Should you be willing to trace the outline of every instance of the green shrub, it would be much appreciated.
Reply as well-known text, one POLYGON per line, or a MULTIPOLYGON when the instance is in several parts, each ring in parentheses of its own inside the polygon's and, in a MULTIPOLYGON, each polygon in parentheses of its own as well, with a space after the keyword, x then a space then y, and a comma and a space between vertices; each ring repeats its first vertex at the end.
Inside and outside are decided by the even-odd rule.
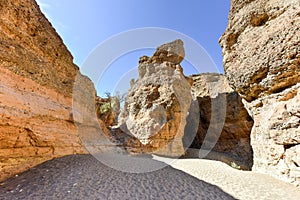
POLYGON ((99 114, 104 114, 111 111, 111 103, 109 102, 102 104, 99 109, 99 114))

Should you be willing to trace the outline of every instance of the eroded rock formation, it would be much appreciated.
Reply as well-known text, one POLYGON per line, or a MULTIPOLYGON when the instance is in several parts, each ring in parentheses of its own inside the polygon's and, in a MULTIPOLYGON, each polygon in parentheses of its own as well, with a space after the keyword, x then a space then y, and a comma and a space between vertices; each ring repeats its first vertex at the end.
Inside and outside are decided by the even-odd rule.
POLYGON ((300 6, 299 0, 272 0, 252 1, 232 0, 228 26, 226 31, 222 37, 220 43, 223 49, 225 71, 231 85, 244 99, 244 103, 250 114, 254 120, 254 125, 251 134, 251 145, 254 151, 254 163, 253 170, 270 174, 271 175, 293 183, 298 186, 300 185, 300 91, 300 6))
POLYGON ((121 129, 137 138, 142 143, 141 151, 148 152, 152 152, 168 156, 179 156, 184 154, 184 150, 182 140, 186 123, 186 119, 192 98, 190 91, 190 85, 183 74, 180 64, 184 57, 184 52, 183 43, 180 39, 158 47, 156 51, 152 57, 144 56, 140 58, 138 70, 139 72, 139 78, 132 85, 125 102, 124 108, 119 117, 119 122, 121 129))
POLYGON ((212 150, 217 152, 224 153, 231 157, 232 161, 246 169, 251 169, 253 159, 252 150, 250 144, 250 134, 253 123, 253 121, 242 103, 242 99, 229 85, 227 78, 223 75, 212 73, 204 73, 206 74, 192 75, 193 84, 191 89, 193 98, 198 104, 199 108, 198 110, 192 109, 187 120, 190 124, 186 129, 185 140, 189 141, 193 141, 191 147, 205 150, 207 145, 211 143, 216 143, 212 150), (190 134, 195 132, 194 128, 197 128, 196 135, 190 134), (197 126, 193 127, 194 121, 197 126), (188 137, 195 137, 195 139, 190 138, 188 137))
POLYGON ((0 28, 0 149, 0 179, 2 179, 25 170, 46 160, 65 155, 81 153, 87 152, 83 147, 79 137, 77 128, 73 122, 82 123, 75 120, 72 105, 73 84, 76 76, 81 85, 80 89, 83 91, 76 102, 78 108, 83 108, 88 111, 92 110, 94 105, 84 105, 86 99, 94 100, 95 96, 95 91, 92 82, 87 78, 80 75, 78 67, 73 64, 73 58, 61 39, 41 12, 38 6, 34 0, 0 0, 0 11, 1 15, 0 28))

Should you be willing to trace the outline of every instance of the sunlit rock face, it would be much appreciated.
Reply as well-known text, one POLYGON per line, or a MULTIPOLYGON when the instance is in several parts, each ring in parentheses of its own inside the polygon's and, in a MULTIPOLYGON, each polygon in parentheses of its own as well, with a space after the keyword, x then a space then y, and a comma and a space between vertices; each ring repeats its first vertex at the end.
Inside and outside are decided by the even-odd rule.
POLYGON ((254 163, 253 170, 266 173, 292 183, 299 186, 300 182, 300 103, 300 39, 299 35, 300 31, 300 4, 298 0, 288 0, 284 1, 276 0, 248 1, 232 0, 228 26, 226 31, 220 41, 223 51, 224 58, 223 61, 226 74, 232 86, 244 99, 244 103, 250 114, 254 120, 254 124, 251 135, 251 145, 254 151, 254 163))
POLYGON ((77 66, 73 64, 73 59, 63 42, 49 22, 41 12, 35 1, 31 0, 0 0, 0 11, 1 15, 0 28, 0 121, 0 180, 23 171, 46 160, 65 155, 81 153, 87 153, 79 138, 78 130, 74 123, 83 123, 80 120, 76 122, 72 108, 72 98, 74 81, 76 76, 81 85, 78 89, 83 91, 75 103, 78 108, 83 108, 92 112, 94 105, 85 105, 86 99, 94 103, 95 93, 94 86, 90 80, 80 74, 77 66))
POLYGON ((144 56, 140 58, 138 70, 139 72, 139 78, 133 83, 126 99, 124 108, 119 117, 120 128, 137 138, 141 143, 141 151, 148 152, 152 152, 168 156, 179 156, 184 154, 184 150, 182 140, 186 123, 186 119, 192 99, 190 89, 190 84, 185 77, 180 63, 184 58, 184 53, 183 42, 179 39, 159 47, 151 58, 144 56))

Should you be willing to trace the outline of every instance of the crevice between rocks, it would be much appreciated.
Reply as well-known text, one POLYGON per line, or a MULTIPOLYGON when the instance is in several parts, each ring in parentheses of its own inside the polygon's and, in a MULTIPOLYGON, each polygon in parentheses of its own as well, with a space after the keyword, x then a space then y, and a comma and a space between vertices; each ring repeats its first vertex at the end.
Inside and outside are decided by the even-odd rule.
POLYGON ((298 143, 296 144, 285 144, 283 145, 285 152, 288 148, 289 149, 298 145, 300 144, 298 143))

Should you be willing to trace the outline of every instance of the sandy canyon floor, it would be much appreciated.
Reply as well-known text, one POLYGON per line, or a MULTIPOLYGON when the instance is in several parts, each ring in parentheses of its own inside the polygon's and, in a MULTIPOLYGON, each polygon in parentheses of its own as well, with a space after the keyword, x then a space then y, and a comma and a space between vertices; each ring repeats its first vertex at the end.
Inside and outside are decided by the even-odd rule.
MULTIPOLYGON (((90 155, 74 155, 60 158, 49 161, 35 167, 17 176, 7 180, 0 185, 0 199, 110 199, 249 199, 300 199, 300 191, 292 185, 282 182, 269 176, 246 171, 236 170, 221 162, 201 159, 179 159, 167 166, 159 170, 145 173, 128 173, 116 170, 106 166, 90 155)), ((144 163, 147 162, 147 165, 158 165, 171 160, 153 155, 153 159, 148 159, 140 160, 144 163)))

